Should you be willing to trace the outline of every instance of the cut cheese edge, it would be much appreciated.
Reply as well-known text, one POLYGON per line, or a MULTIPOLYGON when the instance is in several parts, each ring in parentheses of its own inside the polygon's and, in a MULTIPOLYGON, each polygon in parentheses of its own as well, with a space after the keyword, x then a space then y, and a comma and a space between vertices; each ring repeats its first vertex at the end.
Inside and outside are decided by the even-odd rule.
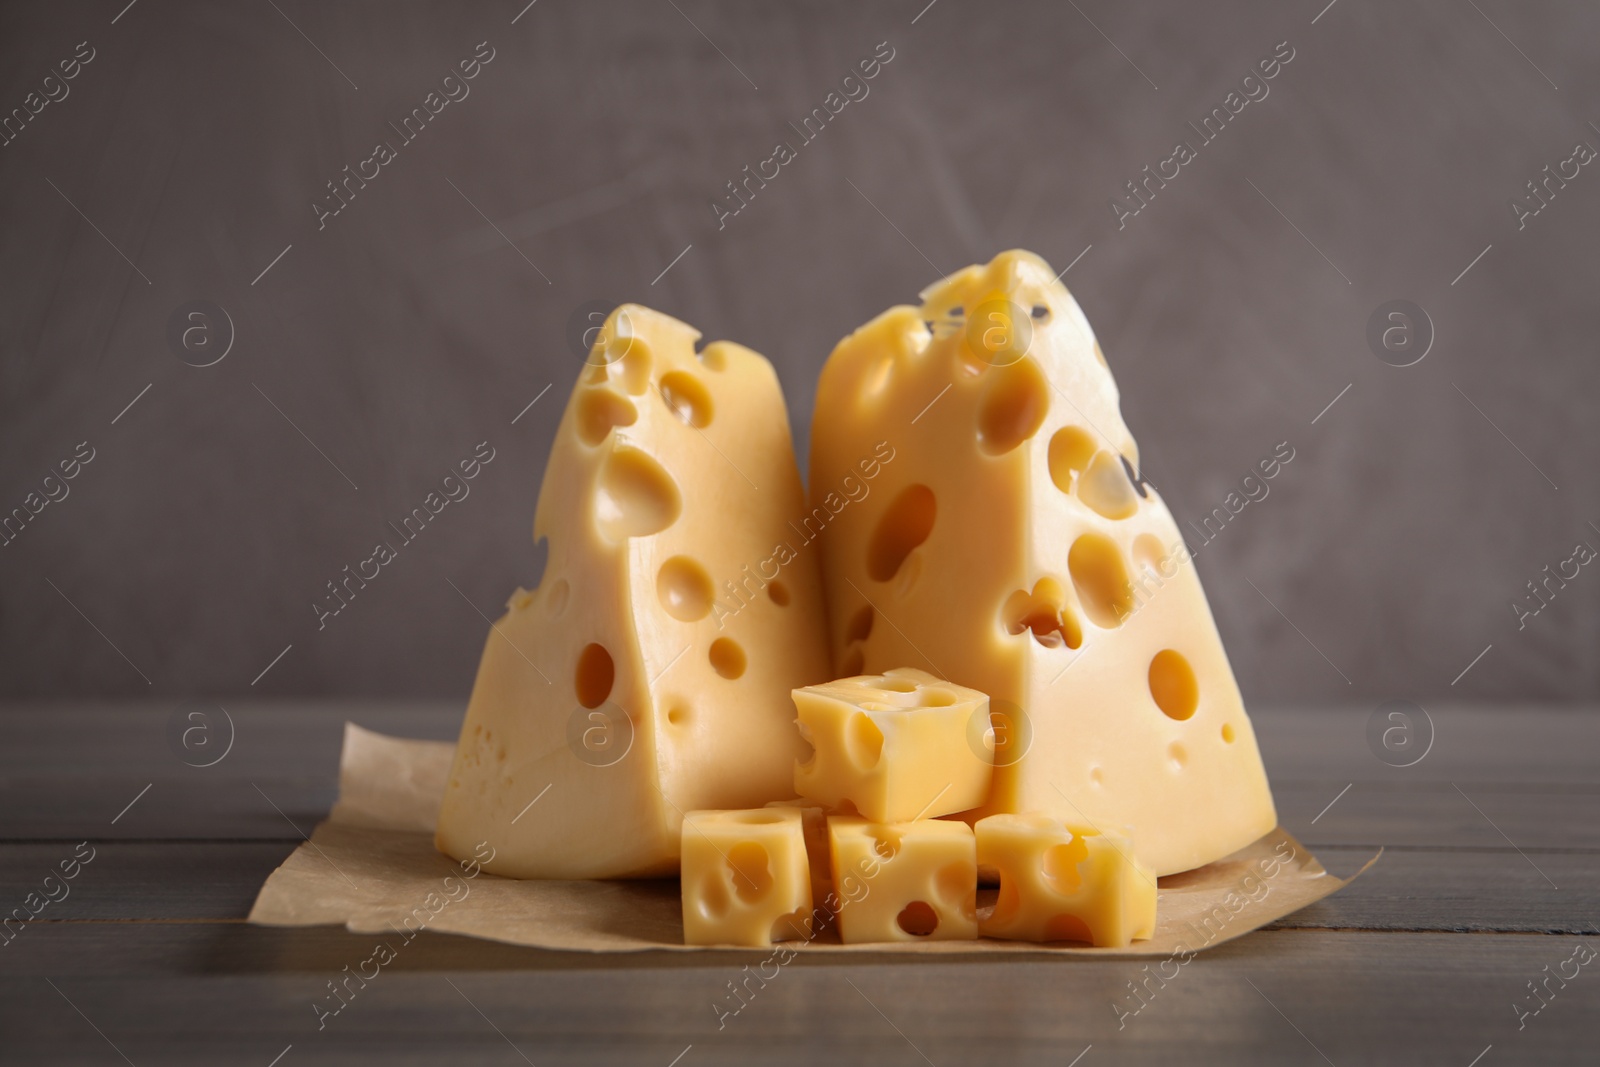
POLYGON ((747 348, 719 341, 695 353, 699 333, 680 321, 636 305, 624 305, 610 315, 562 417, 540 492, 533 536, 549 540, 546 570, 535 591, 518 591, 488 636, 438 819, 436 845, 458 859, 486 840, 496 851, 486 870, 511 877, 588 878, 660 875, 678 870, 681 813, 698 809, 753 808, 790 793, 793 762, 804 750, 793 724, 790 690, 829 678, 816 551, 788 549, 788 521, 805 510, 783 397, 771 364, 747 348))
POLYGON ((1272 830, 1277 819, 1253 732, 1202 588, 1175 523, 1154 489, 1136 480, 1138 448, 1121 418, 1118 390, 1086 318, 1044 261, 1027 252, 1006 252, 985 266, 970 266, 927 289, 922 307, 895 306, 839 343, 819 382, 811 440, 811 485, 833 486, 874 443, 886 439, 899 457, 863 505, 846 509, 822 533, 822 554, 834 662, 841 673, 880 672, 905 663, 990 694, 997 727, 993 789, 988 802, 968 816, 1037 810, 1132 837, 1140 860, 1160 875, 1187 870, 1221 858, 1272 830))

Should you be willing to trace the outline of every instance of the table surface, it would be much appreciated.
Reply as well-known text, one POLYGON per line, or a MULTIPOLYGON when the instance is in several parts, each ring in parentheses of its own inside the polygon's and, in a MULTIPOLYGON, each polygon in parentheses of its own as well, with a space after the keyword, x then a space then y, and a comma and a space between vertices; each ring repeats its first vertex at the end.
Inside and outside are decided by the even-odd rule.
POLYGON ((341 727, 346 719, 395 735, 450 738, 460 717, 457 706, 295 702, 233 705, 210 714, 216 764, 193 768, 180 759, 171 706, 20 703, 0 708, 0 901, 33 920, 5 926, 0 962, 0 1063, 260 1064, 287 1067, 323 1062, 702 1065, 762 1063, 981 1064, 1016 1062, 1092 1067, 1099 1063, 1431 1064, 1594 1063, 1600 963, 1582 965, 1600 941, 1600 708, 1431 707, 1415 728, 1419 763, 1391 767, 1367 743, 1369 709, 1260 709, 1253 714, 1283 821, 1335 874, 1351 875, 1381 846, 1381 861, 1345 891, 1150 980, 1138 1014, 1128 984, 1146 979, 1145 962, 1028 957, 992 961, 892 955, 844 958, 802 954, 721 1021, 717 1009, 751 957, 732 953, 593 955, 531 950, 424 932, 320 1030, 314 1007, 330 981, 371 954, 371 940, 334 928, 266 929, 244 922, 258 886, 325 814, 335 795, 341 727), (92 847, 63 898, 39 906, 49 873, 92 847))

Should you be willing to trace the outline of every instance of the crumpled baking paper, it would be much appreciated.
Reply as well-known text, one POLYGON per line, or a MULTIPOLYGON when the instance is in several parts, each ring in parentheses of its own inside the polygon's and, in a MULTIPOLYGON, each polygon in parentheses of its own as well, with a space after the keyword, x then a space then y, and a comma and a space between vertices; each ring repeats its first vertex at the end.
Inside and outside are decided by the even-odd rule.
MULTIPOLYGON (((555 950, 603 952, 699 949, 683 944, 679 887, 676 879, 596 881, 514 880, 487 874, 473 861, 458 862, 434 849, 431 836, 455 747, 451 743, 391 738, 347 722, 340 771, 340 795, 327 820, 264 882, 248 919, 253 923, 272 926, 343 925, 353 933, 396 934, 408 940, 422 929, 555 950)), ((1303 845, 1280 827, 1249 846, 1204 868, 1159 879, 1158 921, 1152 938, 1118 950, 1068 943, 1044 945, 991 939, 844 945, 827 929, 802 946, 804 951, 936 954, 1013 953, 1116 957, 1187 956, 1241 936, 1336 892, 1351 881, 1331 876, 1303 845)))

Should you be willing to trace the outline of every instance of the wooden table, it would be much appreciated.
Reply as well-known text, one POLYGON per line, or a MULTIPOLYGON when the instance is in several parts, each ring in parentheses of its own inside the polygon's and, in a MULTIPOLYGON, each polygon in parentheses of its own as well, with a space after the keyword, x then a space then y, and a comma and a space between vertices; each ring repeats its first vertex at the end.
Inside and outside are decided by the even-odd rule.
MULTIPOLYGON (((171 706, 11 704, 0 711, 0 907, 21 909, 63 860, 94 850, 67 888, 0 947, 0 1063, 303 1065, 320 1062, 705 1065, 710 1064, 1147 1064, 1595 1064, 1600 1015, 1600 959, 1578 966, 1600 939, 1600 708, 1430 707, 1434 744, 1419 764, 1398 769, 1379 760, 1367 743, 1368 709, 1260 709, 1254 713, 1283 822, 1336 873, 1349 875, 1382 845, 1379 864, 1341 894, 1195 959, 1118 1027, 1143 964, 1029 957, 995 961, 799 956, 720 1028, 714 1008, 749 957, 726 953, 589 956, 523 949, 425 933, 320 1032, 312 1005, 332 978, 367 956, 370 940, 335 928, 263 929, 243 922, 257 889, 334 800, 341 722, 409 736, 452 737, 459 708, 302 702, 227 706, 235 737, 225 757, 210 767, 187 766, 172 743, 171 706)), ((227 731, 213 712, 217 748, 227 731)))

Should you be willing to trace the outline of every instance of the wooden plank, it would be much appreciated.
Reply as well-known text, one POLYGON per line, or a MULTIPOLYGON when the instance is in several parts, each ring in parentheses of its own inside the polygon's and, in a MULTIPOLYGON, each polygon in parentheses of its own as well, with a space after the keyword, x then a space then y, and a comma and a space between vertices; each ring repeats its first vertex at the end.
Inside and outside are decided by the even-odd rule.
POLYGON ((189 954, 188 974, 106 976, 103 964, 118 957, 81 943, 64 956, 101 963, 100 977, 62 968, 52 973, 60 994, 36 976, 0 980, 0 1028, 16 1058, 115 1062, 107 1038, 136 1063, 267 1063, 290 1043, 295 1064, 334 1062, 345 1056, 389 1063, 518 1062, 517 1050, 532 1063, 667 1064, 692 1043, 684 1064, 922 1063, 919 1052, 940 1067, 1008 1062, 1062 1066, 1093 1044, 1083 1064, 1258 1063, 1348 1063, 1464 1066, 1493 1043, 1493 1063, 1592 1063, 1593 1018, 1600 1009, 1600 986, 1591 963, 1520 1030, 1512 1007, 1529 982, 1570 958, 1576 939, 1509 935, 1261 933, 1181 965, 1155 963, 1144 1002, 1134 999, 1128 983, 1146 980, 1145 963, 1020 960, 992 962, 860 961, 845 965, 802 957, 751 982, 741 1011, 721 1017, 716 1009, 750 958, 649 956, 620 967, 592 959, 549 961, 550 953, 479 945, 488 964, 462 974, 463 955, 430 956, 424 933, 363 988, 352 981, 349 1003, 319 1031, 315 1004, 329 995, 327 982, 369 957, 373 940, 340 935, 318 953, 295 956, 283 947, 305 936, 239 928, 63 927, 54 947, 65 950, 68 938, 157 942, 168 955, 189 954), (230 963, 244 940, 279 946, 273 976, 238 974, 230 963), (491 971, 496 955, 524 958, 521 966, 491 971), (61 994, 105 1032, 102 1040, 61 994))

